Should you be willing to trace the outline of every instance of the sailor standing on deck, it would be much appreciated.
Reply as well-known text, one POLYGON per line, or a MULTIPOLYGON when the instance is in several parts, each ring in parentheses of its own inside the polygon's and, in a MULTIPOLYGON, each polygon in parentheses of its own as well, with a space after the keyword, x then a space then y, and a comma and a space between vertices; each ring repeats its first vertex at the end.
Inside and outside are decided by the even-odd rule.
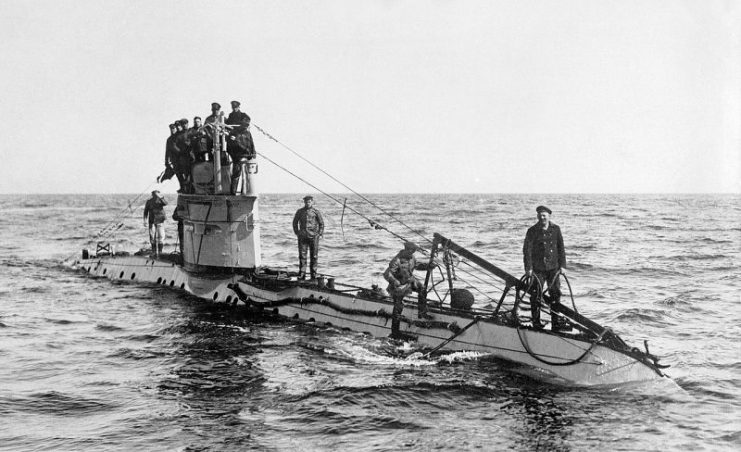
POLYGON ((218 117, 221 113, 221 105, 215 102, 211 104, 211 115, 207 116, 205 120, 205 124, 214 123, 216 122, 218 117))
POLYGON ((226 120, 226 124, 233 126, 229 131, 227 142, 227 151, 232 161, 231 190, 231 194, 238 194, 238 190, 240 177, 246 178, 246 168, 247 160, 254 158, 255 154, 254 143, 249 129, 250 121, 250 116, 240 110, 240 102, 235 100, 231 102, 232 111, 226 120))
POLYGON ((314 199, 312 195, 308 195, 303 198, 304 202, 304 207, 297 210, 293 219, 293 229, 298 239, 299 263, 299 279, 303 280, 306 276, 306 259, 308 250, 310 253, 310 275, 312 280, 316 278, 318 262, 319 240, 324 231, 324 223, 322 215, 318 210, 313 207, 314 203, 314 199))
POLYGON ((166 140, 165 165, 165 170, 163 174, 158 178, 157 182, 160 183, 171 178, 175 173, 174 167, 175 163, 175 159, 174 142, 178 129, 176 123, 169 124, 170 136, 166 140))
MULTIPOLYGON (((524 267, 528 276, 536 275, 544 291, 547 285, 550 292, 551 299, 554 304, 559 303, 561 295, 559 274, 565 273, 566 260, 563 239, 559 226, 550 221, 551 210, 547 207, 541 205, 536 208, 538 222, 527 230, 523 248, 524 267)), ((542 328, 540 321, 540 310, 539 301, 531 299, 531 316, 534 328, 542 328)), ((561 328, 558 315, 551 309, 551 328, 554 332, 561 328)))
MULTIPOLYGON (((215 102, 211 104, 211 115, 207 116, 204 122, 204 126, 208 126, 210 124, 215 124, 219 122, 219 117, 223 114, 221 111, 221 105, 215 102)), ((206 146, 209 152, 212 152, 215 144, 213 140, 214 126, 205 128, 206 134, 206 146)), ((229 164, 228 157, 225 149, 221 149, 220 156, 221 154, 220 164, 224 166, 229 164)))
POLYGON ((197 116, 193 118, 193 127, 188 130, 188 138, 190 142, 190 153, 192 161, 197 162, 201 162, 208 161, 209 152, 207 140, 207 135, 203 128, 201 118, 197 116))
POLYGON ((167 203, 158 190, 154 190, 150 199, 146 203, 144 208, 143 217, 144 224, 149 227, 149 235, 153 256, 159 256, 163 249, 165 235, 164 232, 164 224, 165 218, 164 207, 167 203))
POLYGON ((167 145, 171 146, 170 151, 169 158, 180 186, 178 192, 187 193, 190 183, 190 143, 188 139, 188 119, 181 119, 174 122, 177 129, 176 133, 172 137, 172 142, 167 145))
MULTIPOLYGON (((400 319, 404 308, 403 303, 404 297, 413 292, 419 292, 422 288, 422 284, 413 275, 414 270, 422 270, 427 269, 428 265, 423 263, 418 264, 413 254, 420 248, 415 243, 411 242, 405 242, 404 247, 390 262, 388 267, 383 274, 384 278, 389 282, 387 289, 391 295, 394 302, 392 318, 392 331, 391 336, 395 338, 399 338, 400 328, 400 319)), ((418 306, 418 317, 424 319, 432 319, 431 315, 427 314, 427 308, 426 303, 418 306)))

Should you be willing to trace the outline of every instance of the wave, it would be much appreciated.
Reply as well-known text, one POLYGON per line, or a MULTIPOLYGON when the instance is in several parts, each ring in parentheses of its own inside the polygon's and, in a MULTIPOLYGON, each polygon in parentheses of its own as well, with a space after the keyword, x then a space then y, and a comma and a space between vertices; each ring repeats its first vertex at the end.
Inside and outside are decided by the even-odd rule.
POLYGON ((52 204, 41 202, 26 201, 19 204, 20 208, 39 208, 54 207, 54 205, 52 204))
POLYGON ((573 269, 576 270, 590 270, 598 268, 590 264, 581 263, 577 262, 568 262, 568 266, 569 270, 573 269))
POLYGON ((102 324, 97 324, 95 327, 96 330, 103 331, 121 331, 125 329, 123 328, 112 325, 102 324))
POLYGON ((112 358, 119 358, 128 359, 136 361, 150 359, 160 358, 165 356, 169 356, 169 353, 162 351, 155 351, 151 350, 137 349, 124 348, 116 351, 108 355, 107 357, 112 358))
POLYGON ((594 250, 598 248, 594 245, 583 245, 573 244, 568 246, 568 250, 594 250))
POLYGON ((35 393, 24 397, 14 397, 4 398, 2 405, 7 409, 17 412, 38 413, 53 415, 77 416, 84 415, 88 415, 104 411, 110 411, 118 406, 111 402, 104 402, 98 399, 84 398, 78 395, 72 396, 55 391, 35 393))
POLYGON ((605 295, 603 290, 596 289, 592 289, 583 294, 584 295, 579 294, 575 294, 575 297, 581 297, 595 299, 604 299, 609 298, 605 295))
POLYGON ((615 316, 609 321, 617 321, 629 323, 638 322, 642 322, 667 326, 672 324, 667 317, 665 312, 661 310, 655 310, 643 308, 632 308, 622 311, 615 316))
POLYGON ((671 260, 681 261, 710 260, 728 258, 729 256, 721 254, 694 254, 690 255, 676 255, 667 257, 664 259, 671 260))

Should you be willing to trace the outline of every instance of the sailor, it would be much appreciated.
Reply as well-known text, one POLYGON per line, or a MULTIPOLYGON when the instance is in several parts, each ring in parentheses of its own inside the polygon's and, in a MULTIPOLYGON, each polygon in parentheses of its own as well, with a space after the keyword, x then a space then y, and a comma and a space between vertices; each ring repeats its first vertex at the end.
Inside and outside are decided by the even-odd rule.
POLYGON ((211 104, 211 115, 208 116, 205 120, 205 124, 214 123, 215 123, 217 119, 221 112, 221 105, 215 102, 211 104))
POLYGON ((322 215, 318 210, 314 208, 314 199, 312 195, 308 195, 303 198, 304 202, 304 206, 296 211, 293 220, 293 230, 298 239, 299 263, 299 279, 304 280, 306 276, 306 259, 308 250, 310 254, 310 276, 312 280, 316 279, 318 262, 319 240, 324 231, 324 223, 322 215))
MULTIPOLYGON (((428 268, 426 263, 417 264, 414 254, 419 248, 414 242, 405 242, 404 247, 390 262, 388 268, 384 271, 383 276, 389 283, 387 289, 393 300, 394 304, 392 319, 392 332, 391 336, 395 338, 399 337, 400 320, 403 309, 403 298, 413 292, 418 292, 422 289, 422 285, 413 275, 413 270, 423 270, 428 268)), ((421 301, 424 297, 420 297, 421 302, 418 308, 418 317, 424 319, 434 318, 427 313, 427 309, 426 302, 421 301)))
POLYGON ((234 127, 230 128, 227 140, 227 151, 232 161, 231 194, 237 194, 239 185, 240 177, 246 177, 246 165, 248 159, 254 158, 255 154, 254 143, 249 129, 250 121, 250 116, 240 110, 240 101, 231 101, 232 110, 225 123, 234 127))
POLYGON ((180 188, 179 192, 186 193, 190 193, 190 177, 192 161, 190 154, 190 145, 188 125, 188 120, 184 118, 177 121, 178 131, 175 136, 173 149, 174 151, 174 169, 180 183, 180 188))
POLYGON ((179 254, 178 259, 182 264, 183 252, 184 228, 183 221, 187 211, 184 199, 178 197, 176 208, 173 212, 172 217, 173 220, 177 221, 178 229, 178 236, 179 254))
POLYGON ((190 143, 190 151, 191 159, 195 162, 201 162, 208 161, 210 149, 208 148, 207 137, 202 125, 201 118, 197 116, 193 118, 193 127, 188 130, 188 136, 190 143))
POLYGON ((232 108, 232 112, 231 112, 226 120, 226 124, 240 126, 232 128, 232 131, 240 132, 248 127, 250 123, 250 116, 240 110, 241 104, 239 101, 234 100, 230 102, 232 108))
POLYGON ((149 237, 153 255, 158 256, 162 253, 165 237, 163 224, 165 220, 164 206, 168 204, 157 189, 151 192, 151 198, 146 203, 144 208, 143 217, 144 225, 149 227, 149 237))
MULTIPOLYGON (((561 295, 559 274, 565 274, 566 260, 563 239, 559 226, 550 221, 551 209, 541 205, 536 208, 538 222, 527 230, 523 247, 524 267, 528 276, 535 275, 544 291, 548 287, 553 304, 559 304, 561 295)), ((537 300, 531 300, 531 315, 534 328, 542 328, 543 326, 540 322, 540 306, 537 300)), ((558 331, 562 327, 557 314, 551 308, 551 330, 558 331)))
POLYGON ((171 178, 175 174, 174 165, 174 144, 175 136, 177 132, 177 125, 173 123, 169 125, 170 133, 166 141, 165 166, 165 170, 163 174, 159 177, 157 182, 160 183, 171 178))
MULTIPOLYGON (((219 122, 219 117, 223 114, 221 111, 221 105, 215 102, 211 104, 211 115, 207 116, 204 122, 205 126, 219 122)), ((205 128, 207 149, 212 152, 214 148, 214 128, 210 127, 205 128)), ((220 163, 223 166, 228 165, 229 163, 227 155, 224 149, 221 149, 220 156, 221 154, 220 163)))

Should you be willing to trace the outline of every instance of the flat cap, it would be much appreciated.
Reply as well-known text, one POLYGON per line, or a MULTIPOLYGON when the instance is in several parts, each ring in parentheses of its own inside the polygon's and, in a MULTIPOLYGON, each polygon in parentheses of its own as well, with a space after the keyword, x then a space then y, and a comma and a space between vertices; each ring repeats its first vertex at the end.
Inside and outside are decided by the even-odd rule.
POLYGON ((239 101, 234 100, 232 101, 231 102, 232 107, 239 107, 241 105, 239 101))
POLYGON ((312 200, 315 198, 311 195, 307 195, 303 197, 304 202, 305 201, 308 200, 312 200))
POLYGON ((537 213, 546 212, 550 215, 553 212, 548 207, 541 205, 537 207, 536 210, 537 213))
POLYGON ((215 102, 211 104, 212 111, 214 109, 220 109, 221 107, 222 106, 218 103, 215 102))

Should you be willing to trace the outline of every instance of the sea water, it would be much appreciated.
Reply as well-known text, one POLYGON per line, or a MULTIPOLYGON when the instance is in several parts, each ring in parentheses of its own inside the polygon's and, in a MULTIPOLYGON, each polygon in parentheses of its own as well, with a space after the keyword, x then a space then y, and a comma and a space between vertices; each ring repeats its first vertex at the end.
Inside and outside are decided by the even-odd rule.
MULTIPOLYGON (((579 312, 613 329, 630 344, 642 348, 644 339, 666 365, 672 381, 605 388, 576 388, 543 382, 485 354, 463 352, 430 359, 415 353, 415 346, 344 331, 262 318, 161 287, 96 279, 69 270, 60 263, 87 248, 95 251, 99 231, 115 232, 98 238, 122 251, 149 247, 141 216, 145 195, 0 195, 0 416, 0 449, 7 450, 583 450, 663 451, 668 450, 739 450, 741 439, 741 195, 515 195, 505 194, 427 195, 365 195, 375 206, 350 195, 332 195, 354 209, 345 208, 320 195, 315 205, 325 214, 326 230, 320 253, 320 271, 336 277, 337 282, 365 286, 385 285, 381 273, 402 242, 386 230, 371 227, 369 220, 421 245, 437 231, 516 276, 523 274, 521 249, 526 229, 535 223, 535 206, 545 204, 553 210, 552 221, 561 226, 566 246, 569 278, 579 312)), ((264 265, 296 270, 297 250, 290 223, 303 195, 267 194, 259 201, 264 265)), ((169 220, 166 252, 176 248, 176 226, 169 220)), ((170 216, 176 196, 166 195, 170 216)))

